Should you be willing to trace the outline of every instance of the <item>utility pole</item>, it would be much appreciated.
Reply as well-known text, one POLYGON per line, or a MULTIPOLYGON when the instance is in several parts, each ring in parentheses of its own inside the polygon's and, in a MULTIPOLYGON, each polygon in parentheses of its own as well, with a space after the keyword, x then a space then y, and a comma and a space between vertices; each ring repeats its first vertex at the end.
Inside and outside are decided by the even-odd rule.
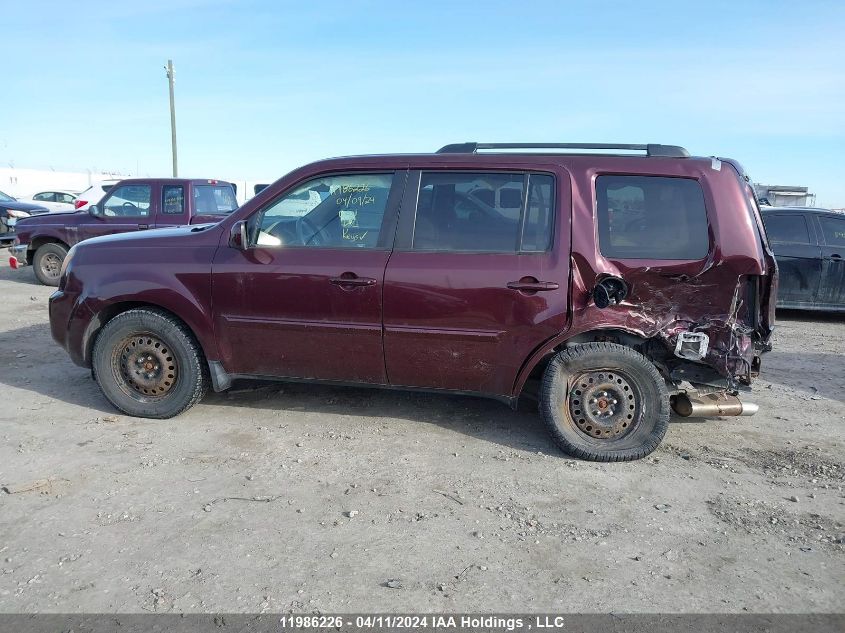
POLYGON ((172 160, 172 173, 173 177, 178 177, 177 158, 176 125, 174 91, 175 73, 172 61, 169 59, 165 67, 169 85, 169 96, 170 108, 171 130, 172 160))

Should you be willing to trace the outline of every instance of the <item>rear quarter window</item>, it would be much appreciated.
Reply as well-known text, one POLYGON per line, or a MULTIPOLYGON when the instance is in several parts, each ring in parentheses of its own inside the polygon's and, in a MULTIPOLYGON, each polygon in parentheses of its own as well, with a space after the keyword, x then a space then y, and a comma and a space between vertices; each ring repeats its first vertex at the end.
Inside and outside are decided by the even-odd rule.
POLYGON ((193 186, 193 194, 196 212, 200 214, 217 214, 224 215, 230 213, 238 208, 235 192, 231 185, 213 184, 201 184, 193 186))
POLYGON ((596 193, 600 251, 604 256, 621 259, 693 260, 703 259, 709 251, 708 225, 703 192, 700 183, 695 179, 651 176, 603 175, 596 178, 596 193))

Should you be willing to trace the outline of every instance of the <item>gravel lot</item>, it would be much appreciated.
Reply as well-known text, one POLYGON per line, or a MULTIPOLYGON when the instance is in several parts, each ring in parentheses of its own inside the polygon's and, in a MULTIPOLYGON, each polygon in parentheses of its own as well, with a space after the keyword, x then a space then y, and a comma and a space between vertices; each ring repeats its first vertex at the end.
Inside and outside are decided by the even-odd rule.
POLYGON ((454 611, 833 612, 845 605, 845 318, 781 314, 774 352, 766 356, 753 399, 762 408, 756 417, 674 422, 661 449, 640 462, 604 465, 570 460, 555 449, 530 405, 515 413, 495 402, 469 398, 299 385, 239 385, 229 394, 216 394, 176 420, 157 422, 118 415, 103 398, 88 372, 73 365, 49 337, 46 300, 52 289, 37 285, 31 271, 16 272, 0 264, 0 380, 4 402, 0 419, 0 501, 0 612, 73 612, 454 611))

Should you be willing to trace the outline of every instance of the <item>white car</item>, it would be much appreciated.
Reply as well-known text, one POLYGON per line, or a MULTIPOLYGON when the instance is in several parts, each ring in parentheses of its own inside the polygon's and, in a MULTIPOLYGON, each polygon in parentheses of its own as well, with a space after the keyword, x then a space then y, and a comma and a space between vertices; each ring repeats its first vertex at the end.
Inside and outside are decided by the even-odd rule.
POLYGON ((90 205, 98 203, 114 185, 123 179, 111 179, 101 181, 93 184, 85 190, 78 194, 74 206, 76 210, 87 210, 90 205))
POLYGON ((66 191, 64 190, 41 191, 27 198, 22 199, 22 201, 32 202, 39 205, 47 208, 52 212, 70 212, 74 210, 78 192, 66 191))

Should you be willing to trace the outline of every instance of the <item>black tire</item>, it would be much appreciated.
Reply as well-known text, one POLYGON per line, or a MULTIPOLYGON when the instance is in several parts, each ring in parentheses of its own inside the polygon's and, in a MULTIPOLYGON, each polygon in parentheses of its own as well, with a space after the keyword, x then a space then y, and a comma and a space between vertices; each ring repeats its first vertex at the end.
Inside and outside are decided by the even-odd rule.
POLYGON ((539 404, 542 417, 557 444, 569 455, 592 461, 628 461, 642 458, 655 450, 667 432, 670 414, 669 396, 665 381, 651 362, 641 354, 630 348, 613 343, 589 343, 572 346, 554 356, 545 370, 540 390, 539 404))
POLYGON ((66 247, 58 243, 46 243, 39 247, 36 251, 33 258, 33 266, 36 277, 42 284, 50 286, 58 286, 60 278, 60 270, 68 251, 66 247))
POLYGON ((169 313, 155 309, 132 309, 116 316, 104 326, 97 337, 92 354, 92 368, 94 376, 106 398, 118 409, 131 416, 161 419, 174 417, 196 404, 207 392, 209 382, 208 367, 200 347, 188 327, 169 313))

